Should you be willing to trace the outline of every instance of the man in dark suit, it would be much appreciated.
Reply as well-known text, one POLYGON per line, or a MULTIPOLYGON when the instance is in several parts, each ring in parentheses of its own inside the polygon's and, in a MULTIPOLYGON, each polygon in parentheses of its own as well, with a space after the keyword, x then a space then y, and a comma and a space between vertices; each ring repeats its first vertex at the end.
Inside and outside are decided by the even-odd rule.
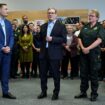
POLYGON ((41 99, 47 97, 47 72, 50 64, 50 71, 51 69, 53 80, 54 78, 54 88, 52 98, 52 100, 57 100, 59 95, 60 87, 60 62, 63 56, 63 49, 62 44, 65 43, 66 43, 66 29, 64 25, 60 22, 57 19, 57 10, 53 8, 50 8, 47 10, 48 22, 41 26, 40 39, 40 52, 39 56, 40 60, 40 74, 41 84, 41 88, 42 92, 41 93, 38 97, 38 99, 41 99))
POLYGON ((12 27, 11 22, 4 18, 8 15, 8 9, 6 4, 0 4, 0 75, 2 90, 3 94, 3 98, 14 99, 16 99, 15 95, 14 97, 9 91, 8 93, 9 89, 8 83, 9 81, 10 65, 11 55, 11 51, 14 41, 12 27))

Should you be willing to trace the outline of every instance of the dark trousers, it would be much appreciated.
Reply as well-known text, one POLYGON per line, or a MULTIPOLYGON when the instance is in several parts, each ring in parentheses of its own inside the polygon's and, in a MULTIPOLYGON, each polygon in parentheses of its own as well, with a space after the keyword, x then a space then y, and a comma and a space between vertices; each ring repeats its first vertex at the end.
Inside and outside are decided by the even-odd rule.
POLYGON ((23 62, 21 63, 20 64, 21 69, 22 73, 22 76, 24 77, 26 77, 24 76, 29 77, 30 66, 30 62, 23 62), (26 68, 26 73, 25 71, 26 68))
POLYGON ((71 66, 71 74, 70 72, 71 77, 73 77, 78 76, 79 68, 79 56, 77 55, 73 57, 71 57, 70 52, 67 52, 63 58, 61 68, 61 72, 63 76, 64 77, 68 76, 68 65, 70 60, 71 66))
POLYGON ((34 76, 37 76, 37 67, 39 70, 39 53, 34 51, 33 53, 33 57, 32 68, 31 74, 34 76))
POLYGON ((81 92, 86 92, 89 87, 89 83, 88 82, 90 79, 91 83, 91 94, 97 95, 98 85, 98 72, 100 68, 100 56, 99 58, 100 55, 93 50, 92 52, 91 50, 89 54, 82 54, 81 52, 80 59, 80 73, 81 81, 80 88, 81 92))
POLYGON ((9 83, 10 67, 11 57, 11 55, 9 54, 0 53, 0 77, 2 89, 3 94, 7 94, 9 89, 8 83, 9 83))
POLYGON ((42 92, 46 92, 47 90, 47 73, 50 65, 50 69, 52 73, 52 76, 54 80, 54 88, 53 92, 58 95, 60 90, 60 60, 53 60, 49 59, 48 54, 49 53, 46 53, 46 57, 44 59, 40 59, 40 74, 41 84, 41 88, 42 92))
POLYGON ((99 77, 104 78, 105 78, 105 52, 101 53, 101 69, 99 71, 99 77))
POLYGON ((17 75, 18 69, 18 64, 19 54, 14 52, 12 54, 11 61, 10 74, 11 77, 15 77, 17 75))

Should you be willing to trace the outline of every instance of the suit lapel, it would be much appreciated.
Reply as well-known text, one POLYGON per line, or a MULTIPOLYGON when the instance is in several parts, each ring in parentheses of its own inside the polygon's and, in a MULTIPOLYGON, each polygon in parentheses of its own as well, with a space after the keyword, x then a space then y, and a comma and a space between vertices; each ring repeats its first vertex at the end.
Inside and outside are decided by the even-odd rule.
POLYGON ((58 22, 57 19, 52 30, 50 36, 53 36, 53 32, 58 28, 55 27, 58 27, 58 22))
POLYGON ((45 26, 45 38, 47 35, 47 33, 48 21, 45 26))
POLYGON ((6 36, 7 38, 7 29, 8 25, 7 27, 7 21, 5 19, 4 23, 5 21, 5 26, 6 36))
POLYGON ((1 24, 0 25, 0 31, 2 32, 3 36, 4 34, 1 24))

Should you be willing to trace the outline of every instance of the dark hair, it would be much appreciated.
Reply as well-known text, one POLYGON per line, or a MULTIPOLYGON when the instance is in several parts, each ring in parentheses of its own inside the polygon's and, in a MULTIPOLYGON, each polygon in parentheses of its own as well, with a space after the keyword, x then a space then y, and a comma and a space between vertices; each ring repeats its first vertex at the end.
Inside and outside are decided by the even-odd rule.
POLYGON ((85 22, 83 21, 78 22, 81 23, 83 25, 85 25, 85 22))
POLYGON ((23 20, 24 18, 24 17, 28 19, 27 15, 23 15, 22 18, 23 20))
POLYGON ((25 33, 24 30, 23 30, 25 26, 28 28, 27 34, 30 34, 29 26, 27 25, 23 25, 21 31, 21 33, 22 37, 25 33))
POLYGON ((39 27, 41 27, 41 25, 36 25, 39 27))
POLYGON ((102 23, 105 22, 105 20, 103 20, 102 23))
POLYGON ((32 22, 27 25, 29 26, 30 24, 34 25, 32 22))
POLYGON ((17 19, 13 19, 12 21, 19 21, 17 19))
POLYGON ((4 5, 8 5, 4 3, 0 3, 0 7, 1 9, 4 5))

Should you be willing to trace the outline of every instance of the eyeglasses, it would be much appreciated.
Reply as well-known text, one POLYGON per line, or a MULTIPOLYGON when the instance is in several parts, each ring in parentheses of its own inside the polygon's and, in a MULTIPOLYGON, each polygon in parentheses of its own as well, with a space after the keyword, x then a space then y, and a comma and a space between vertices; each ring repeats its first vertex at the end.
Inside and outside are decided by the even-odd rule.
POLYGON ((90 17, 95 17, 97 16, 91 15, 87 15, 90 17))
POLYGON ((55 14, 55 12, 48 12, 48 14, 55 14))

